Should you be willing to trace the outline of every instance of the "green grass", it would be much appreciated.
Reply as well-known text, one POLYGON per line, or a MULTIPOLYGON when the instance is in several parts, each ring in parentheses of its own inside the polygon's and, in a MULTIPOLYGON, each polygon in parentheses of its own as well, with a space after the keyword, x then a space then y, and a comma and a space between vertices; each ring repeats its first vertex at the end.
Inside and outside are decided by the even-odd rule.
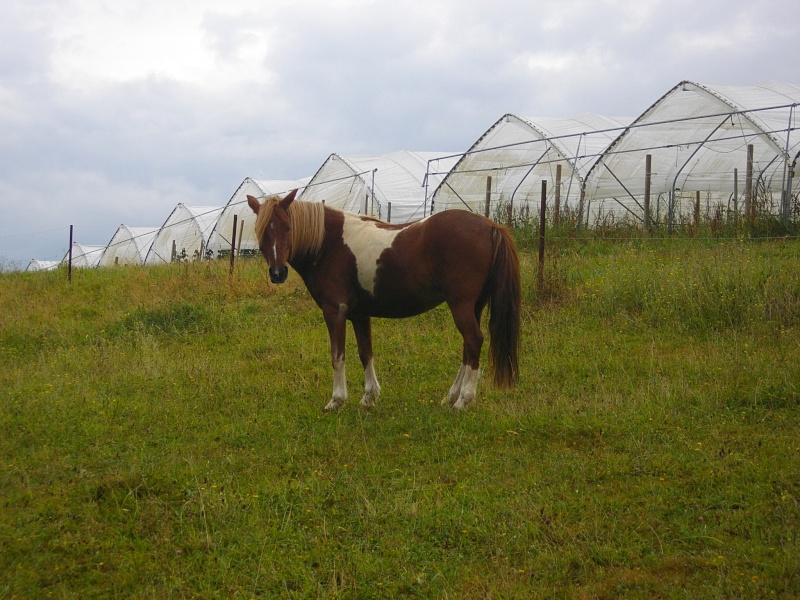
POLYGON ((535 290, 535 257, 522 248, 525 284, 520 386, 500 393, 483 378, 476 403, 461 415, 440 406, 460 360, 460 341, 445 308, 411 320, 374 322, 376 364, 384 395, 370 412, 358 407, 362 378, 351 330, 348 335, 350 401, 335 415, 321 413, 332 391, 327 334, 320 314, 294 273, 282 288, 269 286, 261 261, 241 261, 232 279, 224 263, 74 272, 71 285, 63 272, 0 275, 0 598, 420 597, 425 598, 795 598, 800 593, 800 244, 790 241, 592 240, 553 239, 543 290, 535 290))

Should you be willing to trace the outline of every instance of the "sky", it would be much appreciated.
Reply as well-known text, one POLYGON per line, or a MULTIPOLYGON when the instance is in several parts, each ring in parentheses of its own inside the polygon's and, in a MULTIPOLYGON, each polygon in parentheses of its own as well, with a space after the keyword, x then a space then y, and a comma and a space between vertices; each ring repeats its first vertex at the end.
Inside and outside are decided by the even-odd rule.
POLYGON ((756 84, 771 80, 800 84, 800 4, 795 0, 515 0, 224 0, 4 0, 0 5, 0 270, 26 267, 30 259, 61 260, 68 248, 70 224, 77 243, 105 246, 121 223, 134 227, 159 227, 177 204, 224 206, 244 179, 296 179, 312 176, 330 154, 357 155, 409 151, 464 152, 506 112, 528 117, 571 117, 586 113, 635 118, 683 79, 708 84, 756 84))

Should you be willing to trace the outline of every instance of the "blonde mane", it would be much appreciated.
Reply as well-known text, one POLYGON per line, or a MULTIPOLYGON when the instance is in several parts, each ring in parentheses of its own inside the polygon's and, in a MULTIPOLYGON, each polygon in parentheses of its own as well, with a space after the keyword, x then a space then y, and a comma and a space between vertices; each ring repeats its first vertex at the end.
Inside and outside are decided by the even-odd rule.
MULTIPOLYGON (((288 211, 292 235, 292 246, 289 260, 301 255, 316 254, 319 250, 325 237, 324 216, 324 204, 313 202, 294 201, 290 205, 288 211)), ((262 239, 267 226, 271 218, 274 208, 282 198, 276 195, 267 197, 259 209, 255 225, 255 230, 258 241, 262 239)))

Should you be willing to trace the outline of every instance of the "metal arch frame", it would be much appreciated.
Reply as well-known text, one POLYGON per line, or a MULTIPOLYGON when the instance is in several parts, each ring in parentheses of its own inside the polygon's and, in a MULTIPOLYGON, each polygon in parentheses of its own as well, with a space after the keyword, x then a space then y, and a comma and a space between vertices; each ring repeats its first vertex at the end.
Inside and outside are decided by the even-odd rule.
MULTIPOLYGON (((675 196, 674 191, 678 177, 688 162, 730 116, 739 115, 748 122, 755 136, 763 138, 767 145, 773 149, 777 158, 783 156, 788 164, 789 158, 788 151, 793 112, 798 103, 794 102, 781 105, 751 109, 739 106, 723 96, 704 86, 687 80, 679 83, 664 94, 649 107, 632 123, 623 129, 617 138, 610 143, 587 172, 586 181, 590 181, 596 170, 602 163, 617 181, 619 180, 608 167, 606 158, 618 154, 614 150, 630 131, 662 123, 681 122, 710 117, 719 116, 723 118, 722 123, 716 127, 703 142, 698 144, 694 151, 675 176, 670 194, 668 213, 670 232, 673 224, 675 196), (686 86, 691 86, 693 90, 712 98, 717 102, 730 109, 724 113, 701 115, 694 117, 648 123, 644 120, 652 114, 663 101, 678 90, 688 91, 686 86), (773 137, 774 131, 767 129, 750 115, 767 110, 790 107, 790 114, 787 129, 786 149, 782 149, 779 141, 773 137)), ((785 213, 790 193, 788 188, 785 168, 781 186, 786 200, 783 209, 785 213)))
MULTIPOLYGON (((466 152, 439 157, 440 158, 460 157, 431 195, 431 215, 435 210, 435 199, 441 189, 445 187, 449 188, 466 207, 472 210, 467 203, 452 186, 448 181, 451 175, 468 171, 459 171, 459 168, 468 156, 499 149, 508 148, 539 142, 548 143, 558 151, 567 163, 572 163, 572 159, 552 141, 574 137, 584 138, 589 135, 620 131, 625 132, 631 125, 557 135, 551 135, 526 119, 507 112, 479 137, 466 152), (528 139, 497 146, 479 147, 482 142, 504 121, 508 122, 512 119, 518 121, 538 133, 541 137, 534 139, 528 139)), ((570 179, 570 186, 567 191, 571 191, 572 181, 577 171, 577 162, 572 165, 573 175, 570 179)), ((489 172, 500 170, 499 166, 478 170, 476 171, 489 172)), ((586 178, 582 179, 578 176, 583 191, 585 188, 586 178)), ((595 162, 599 160, 606 152, 596 154, 595 162)), ((580 157, 580 142, 575 160, 580 157)), ((528 162, 510 167, 528 166, 528 162)), ((595 165, 587 171, 587 179, 589 174, 595 165)))
POLYGON ((729 117, 726 115, 718 125, 712 129, 703 141, 697 144, 691 153, 677 170, 674 177, 669 191, 668 222, 668 232, 672 234, 674 223, 675 197, 675 192, 677 181, 683 170, 689 163, 706 144, 709 140, 727 121, 729 117))
MULTIPOLYGON (((551 148, 559 150, 554 146, 545 142, 545 150, 536 161, 533 162, 528 170, 522 177, 512 193, 509 202, 509 210, 513 216, 513 207, 516 194, 526 179, 539 164, 541 164, 541 160, 548 154, 551 148)), ((559 154, 564 154, 559 151, 559 154)))
MULTIPOLYGON (((619 184, 638 207, 644 211, 642 206, 633 194, 608 166, 606 169, 619 184)), ((635 213, 619 199, 614 196, 609 199, 613 200, 637 219, 642 222, 644 218, 639 216, 635 213)), ((586 208, 587 210, 587 225, 588 223, 588 210, 592 203, 591 199, 587 204, 586 208)))

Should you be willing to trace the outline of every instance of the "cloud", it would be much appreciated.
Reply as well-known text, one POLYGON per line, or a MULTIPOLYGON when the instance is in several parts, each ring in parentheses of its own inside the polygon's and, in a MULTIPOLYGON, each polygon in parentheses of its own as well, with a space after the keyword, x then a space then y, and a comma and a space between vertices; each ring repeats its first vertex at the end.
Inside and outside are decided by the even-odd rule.
POLYGON ((151 78, 167 79, 201 87, 226 87, 256 78, 263 80, 271 76, 266 68, 269 39, 268 33, 254 25, 248 26, 249 12, 229 14, 212 9, 208 2, 104 2, 85 0, 76 6, 70 5, 53 25, 54 52, 51 58, 51 78, 57 84, 70 89, 91 90, 101 86, 151 78), (236 30, 236 38, 227 34, 236 30))
POLYGON ((635 117, 682 78, 713 83, 756 83, 769 79, 798 82, 796 63, 790 60, 800 9, 790 0, 712 0, 700 4, 686 0, 566 0, 556 3, 532 3, 509 0, 376 1, 217 0, 9 0, 0 7, 0 213, 0 255, 18 261, 60 258, 66 248, 65 235, 34 234, 81 223, 86 243, 105 243, 120 224, 159 225, 179 200, 195 204, 224 204, 243 178, 297 178, 312 175, 330 153, 358 154, 410 150, 459 151, 467 148, 506 111, 528 116, 571 116, 586 112, 635 117))

